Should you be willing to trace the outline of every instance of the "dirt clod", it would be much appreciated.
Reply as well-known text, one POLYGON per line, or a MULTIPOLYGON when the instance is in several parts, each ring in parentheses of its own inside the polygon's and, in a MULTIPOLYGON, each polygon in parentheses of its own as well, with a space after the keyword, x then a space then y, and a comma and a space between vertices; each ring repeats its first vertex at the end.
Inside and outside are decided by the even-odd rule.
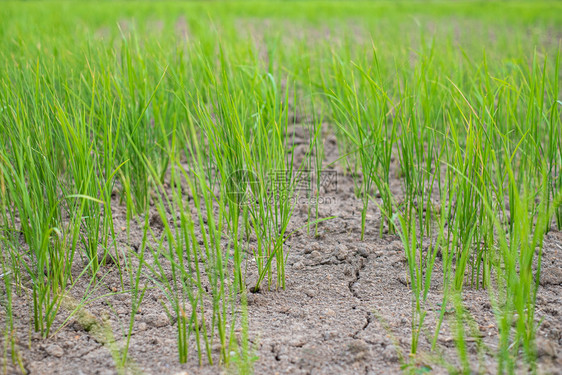
POLYGON ((58 345, 54 344, 50 344, 45 347, 45 352, 50 355, 58 358, 62 357, 64 354, 64 350, 58 345))
POLYGON ((392 345, 388 345, 383 349, 382 354, 383 358, 387 361, 393 363, 398 361, 398 357, 396 349, 392 345))
POLYGON ((540 357, 547 357, 556 358, 557 354, 556 348, 554 343, 550 340, 543 338, 539 338, 536 340, 537 352, 537 356, 540 357))
POLYGON ((348 344, 347 349, 345 354, 347 355, 346 361, 349 363, 364 361, 370 358, 370 349, 367 343, 363 340, 357 339, 348 344))
POLYGON ((161 312, 163 313, 155 314, 147 314, 143 319, 146 324, 158 328, 164 327, 170 324, 169 319, 165 312, 161 312))
POLYGON ((342 244, 339 244, 337 248, 337 253, 336 258, 341 261, 345 260, 348 256, 348 250, 346 245, 342 244))
POLYGON ((161 217, 159 213, 154 213, 151 217, 149 223, 151 227, 156 228, 161 230, 164 228, 164 224, 161 217))
POLYGON ((544 272, 543 272, 540 278, 540 285, 542 286, 555 285, 562 285, 562 269, 558 268, 552 268, 548 270, 544 272))

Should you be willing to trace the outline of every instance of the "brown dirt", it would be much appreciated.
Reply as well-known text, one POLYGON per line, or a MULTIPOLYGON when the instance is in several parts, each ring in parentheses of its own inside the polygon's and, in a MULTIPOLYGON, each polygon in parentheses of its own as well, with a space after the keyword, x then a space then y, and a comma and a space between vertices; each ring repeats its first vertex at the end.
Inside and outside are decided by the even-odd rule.
MULTIPOLYGON (((320 205, 320 217, 337 216, 331 220, 320 223, 318 236, 312 237, 303 229, 297 230, 287 243, 286 290, 266 290, 248 295, 249 325, 250 340, 259 358, 255 364, 255 374, 352 374, 399 373, 409 350, 412 311, 405 256, 399 238, 394 235, 379 236, 380 214, 373 204, 370 209, 365 240, 360 240, 360 203, 354 198, 352 179, 339 168, 337 192, 329 193, 330 201, 320 205)), ((27 289, 23 289, 20 295, 13 298, 17 348, 24 368, 30 374, 113 374, 117 372, 111 353, 111 346, 102 328, 110 327, 118 346, 122 345, 130 319, 131 299, 128 293, 107 296, 92 301, 82 308, 82 317, 74 316, 62 327, 68 312, 63 308, 54 325, 56 333, 44 340, 34 333, 30 319, 31 307, 27 289), (93 325, 84 325, 84 316, 95 319, 93 325)), ((198 366, 195 349, 191 348, 188 364, 178 364, 175 321, 165 311, 166 295, 144 276, 140 284, 149 286, 139 313, 136 317, 129 351, 130 373, 191 374, 212 374, 226 370, 206 365, 198 366)), ((538 334, 539 372, 559 373, 562 366, 562 233, 553 230, 547 237, 544 250, 543 271, 537 306, 537 318, 542 321, 538 334)), ((464 290, 464 305, 470 313, 484 345, 492 352, 496 346, 498 331, 486 290, 477 290, 468 286, 464 290)), ((90 299, 120 290, 119 272, 115 265, 108 265, 103 269, 106 274, 89 290, 89 280, 82 277, 70 291, 74 299, 64 304, 67 309, 89 292, 90 299)), ((437 373, 447 373, 446 363, 459 365, 450 328, 454 314, 447 314, 438 342, 440 356, 421 356, 420 363, 431 367, 437 373)), ((133 225, 130 240, 120 228, 125 227, 125 208, 115 198, 114 205, 115 228, 120 231, 117 240, 122 254, 131 254, 137 250, 142 238, 141 227, 133 225)), ((434 328, 442 297, 441 265, 438 260, 430 293, 426 326, 430 335, 434 328)), ((474 369, 479 372, 494 372, 495 360, 491 354, 478 355, 477 342, 469 339, 469 353, 474 369)), ((300 204, 295 210, 290 231, 301 227, 306 221, 306 208, 300 204)), ((326 135, 326 159, 330 162, 338 158, 334 136, 326 135)), ((9 358, 12 349, 8 348, 8 360, 2 359, 0 366, 9 374, 20 372, 9 358)), ((247 275, 248 287, 253 286, 257 274, 250 268, 247 275)), ((422 337, 419 352, 428 353, 429 341, 422 337)), ((72 273, 78 276, 84 265, 78 258, 72 273)), ((161 233, 161 224, 155 218, 151 223, 156 233, 161 233)), ((0 309, 0 326, 4 326, 6 320, 4 309, 0 309)), ((397 194, 400 184, 396 177, 392 185, 397 194)), ((131 267, 139 263, 130 255, 131 267)), ((297 156, 305 151, 296 149, 297 156)), ((219 356, 216 344, 213 351, 219 356)))

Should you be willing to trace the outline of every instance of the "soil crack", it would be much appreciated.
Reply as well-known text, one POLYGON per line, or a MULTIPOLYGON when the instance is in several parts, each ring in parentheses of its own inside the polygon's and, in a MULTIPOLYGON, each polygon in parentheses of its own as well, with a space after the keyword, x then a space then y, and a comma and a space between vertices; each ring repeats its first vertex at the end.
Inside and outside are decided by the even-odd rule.
POLYGON ((351 293, 354 297, 360 300, 361 300, 361 297, 360 297, 358 292, 354 289, 356 283, 360 281, 361 275, 361 271, 363 271, 366 266, 367 261, 368 257, 363 255, 361 255, 359 259, 359 267, 356 267, 354 273, 354 278, 349 282, 348 286, 351 293))
POLYGON ((365 331, 369 326, 371 323, 373 318, 371 313, 367 311, 366 314, 366 321, 364 325, 361 330, 357 332, 356 336, 361 332, 365 331))
MULTIPOLYGON (((361 273, 365 268, 367 264, 368 260, 368 254, 359 253, 359 265, 355 268, 354 277, 349 283, 348 285, 350 292, 354 297, 360 301, 362 301, 359 293, 355 290, 355 286, 359 281, 361 277, 361 273)), ((365 311, 365 324, 351 336, 355 339, 362 331, 366 330, 371 322, 372 318, 370 312, 365 311)))

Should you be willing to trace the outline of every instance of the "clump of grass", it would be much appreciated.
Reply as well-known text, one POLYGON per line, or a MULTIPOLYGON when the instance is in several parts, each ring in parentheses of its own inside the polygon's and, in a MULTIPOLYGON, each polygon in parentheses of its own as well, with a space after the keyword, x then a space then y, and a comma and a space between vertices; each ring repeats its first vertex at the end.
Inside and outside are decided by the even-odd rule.
MULTIPOLYGON (((393 198, 389 188, 391 156, 396 138, 396 123, 390 115, 395 106, 385 89, 378 63, 376 52, 373 46, 373 67, 368 69, 355 63, 334 59, 332 80, 324 79, 324 90, 331 106, 337 127, 338 140, 343 152, 341 158, 347 165, 351 165, 353 173, 362 172, 356 187, 356 195, 362 200, 361 221, 361 239, 364 239, 367 213, 370 200, 377 194, 382 198, 382 208, 387 214, 382 218, 391 218, 393 211, 393 198), (378 191, 373 191, 374 186, 378 191)), ((394 232, 394 225, 390 219, 385 219, 390 232, 394 232)), ((383 228, 381 224, 381 236, 383 228)))
MULTIPOLYGON (((535 194, 530 194, 527 187, 523 186, 522 190, 514 189, 511 210, 513 216, 511 230, 507 236, 503 236, 503 227, 494 216, 496 229, 498 233, 498 240, 497 245, 502 263, 495 268, 498 275, 495 293, 489 294, 495 306, 496 316, 500 330, 500 340, 498 354, 499 372, 514 372, 518 364, 518 359, 522 350, 524 360, 532 372, 536 372, 536 348, 535 343, 537 324, 535 318, 537 293, 541 274, 541 262, 544 236, 551 221, 555 211, 562 203, 562 194, 558 193, 551 202, 548 185, 548 175, 543 172, 543 183, 540 192, 540 199, 537 209, 530 209, 533 205, 535 194)), ((507 172, 510 183, 515 184, 513 171, 509 168, 507 172)), ((547 165, 543 162, 543 171, 547 165)))

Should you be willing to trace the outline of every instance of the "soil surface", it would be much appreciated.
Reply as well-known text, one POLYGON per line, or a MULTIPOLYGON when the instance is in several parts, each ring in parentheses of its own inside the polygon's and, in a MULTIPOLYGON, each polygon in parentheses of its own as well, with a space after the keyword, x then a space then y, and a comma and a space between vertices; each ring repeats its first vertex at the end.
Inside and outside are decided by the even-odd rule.
MULTIPOLYGON (((320 223, 316 237, 303 226, 307 221, 307 206, 297 203, 288 232, 295 231, 284 247, 288 253, 285 290, 263 289, 258 293, 248 293, 249 333, 251 344, 259 358, 254 365, 256 374, 372 374, 401 372, 410 350, 412 304, 405 256, 398 235, 380 234, 380 213, 373 203, 367 216, 367 230, 364 240, 360 240, 361 204, 354 196, 353 179, 336 163, 337 187, 323 193, 324 199, 319 206, 319 217, 336 217, 320 223)), ((104 328, 109 328, 118 346, 124 344, 130 320, 131 295, 121 292, 120 273, 114 263, 103 267, 103 276, 92 282, 86 277, 80 278, 69 292, 78 301, 88 294, 90 302, 66 322, 69 312, 77 304, 71 300, 64 302, 50 338, 43 339, 33 331, 29 288, 24 287, 13 300, 17 349, 24 370, 32 374, 113 374, 117 372, 104 328)), ((190 351, 188 363, 182 366, 178 361, 175 319, 166 312, 166 294, 144 275, 140 284, 149 286, 136 318, 129 346, 130 372, 152 374, 212 374, 229 371, 217 366, 199 366, 194 346, 190 351)), ((553 228, 545 240, 541 284, 537 300, 537 320, 541 322, 537 338, 539 372, 562 374, 562 235, 553 228)), ((473 322, 476 333, 468 338, 469 357, 475 371, 494 374, 496 361, 493 355, 499 336, 487 290, 477 289, 466 285, 462 301, 473 322)), ((458 356, 451 331, 455 315, 447 312, 437 344, 439 355, 427 356, 442 300, 442 271, 438 257, 428 302, 427 333, 420 341, 419 370, 446 373, 449 366, 458 366, 458 356)), ((113 207, 118 246, 123 255, 132 254, 139 248, 143 235, 141 226, 133 224, 129 238, 126 233, 126 212, 116 195, 113 207)), ((325 139, 326 163, 336 161, 338 154, 335 137, 327 132, 325 139)), ((6 348, 8 355, 0 364, 6 373, 21 373, 20 369, 10 359, 11 348, 6 348)), ((162 225, 156 215, 149 220, 156 236, 162 233, 162 225)), ((256 282, 256 272, 250 265, 246 278, 249 289, 256 282)), ((78 257, 73 272, 77 277, 83 269, 84 260, 78 257)), ((400 180, 394 172, 392 190, 400 196, 400 180)), ((296 141, 306 138, 305 131, 295 126, 296 141)), ((305 154, 305 141, 293 151, 297 157, 305 154)), ((0 327, 6 324, 4 310, 0 308, 0 327)), ((139 264, 135 256, 129 256, 131 268, 139 264)), ((218 359, 219 348, 216 344, 213 349, 218 359)))

